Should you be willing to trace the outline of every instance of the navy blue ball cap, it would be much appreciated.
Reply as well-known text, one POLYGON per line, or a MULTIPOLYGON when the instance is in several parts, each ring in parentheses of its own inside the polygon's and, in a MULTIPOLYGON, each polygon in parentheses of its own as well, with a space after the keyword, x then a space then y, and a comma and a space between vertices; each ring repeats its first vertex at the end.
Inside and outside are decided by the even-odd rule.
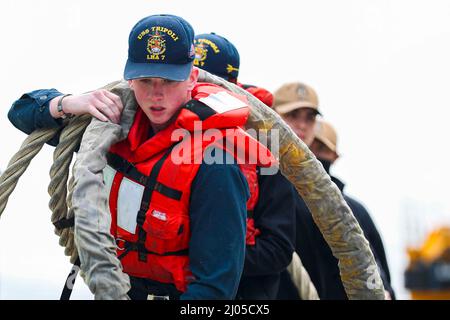
POLYGON ((229 41, 225 38, 214 33, 204 34, 196 35, 194 40, 195 50, 195 56, 194 65, 211 73, 227 80, 233 79, 237 79, 239 73, 240 57, 236 47, 229 41))
POLYGON ((176 81, 183 81, 188 79, 192 68, 194 57, 194 48, 193 43, 194 35, 194 31, 191 25, 182 18, 174 15, 161 14, 149 16, 142 19, 133 27, 129 37, 129 42, 128 57, 124 72, 124 78, 127 80, 143 78, 161 78, 176 81))

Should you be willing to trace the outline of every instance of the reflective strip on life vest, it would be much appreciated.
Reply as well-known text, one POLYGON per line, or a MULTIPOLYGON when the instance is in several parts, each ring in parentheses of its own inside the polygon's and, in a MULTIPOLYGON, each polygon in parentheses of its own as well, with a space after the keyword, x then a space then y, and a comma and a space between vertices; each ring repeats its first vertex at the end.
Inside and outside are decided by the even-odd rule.
POLYGON ((207 105, 218 113, 224 113, 233 110, 239 109, 247 106, 247 104, 226 92, 222 90, 222 92, 211 94, 206 97, 198 99, 200 101, 207 105))
POLYGON ((124 177, 120 185, 119 189, 117 205, 117 225, 121 228, 134 235, 136 231, 138 210, 140 210, 140 206, 144 192, 145 187, 125 177, 124 177))
POLYGON ((105 165, 107 166, 103 169, 103 180, 107 190, 107 202, 109 205, 109 199, 111 191, 113 181, 117 171, 110 166, 109 165, 105 165))

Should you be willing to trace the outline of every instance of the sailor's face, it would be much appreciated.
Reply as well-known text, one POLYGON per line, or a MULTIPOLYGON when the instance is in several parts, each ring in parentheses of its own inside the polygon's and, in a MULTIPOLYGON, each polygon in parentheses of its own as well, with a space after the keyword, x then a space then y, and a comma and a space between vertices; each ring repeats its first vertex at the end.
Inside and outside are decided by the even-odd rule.
POLYGON ((312 143, 314 139, 314 127, 316 119, 316 111, 310 108, 299 108, 288 113, 283 116, 284 121, 289 125, 300 139, 309 147, 312 143))
POLYGON ((170 124, 176 117, 182 105, 191 99, 191 92, 196 83, 198 76, 198 70, 194 68, 187 80, 181 82, 168 80, 160 78, 146 78, 130 80, 129 84, 134 91, 136 99, 140 107, 147 116, 153 126, 160 127, 164 127, 170 124))
POLYGON ((314 154, 317 158, 324 160, 331 161, 329 162, 334 163, 336 159, 337 160, 338 156, 337 153, 332 150, 324 144, 324 143, 317 139, 314 139, 313 143, 311 144, 310 149, 314 154))

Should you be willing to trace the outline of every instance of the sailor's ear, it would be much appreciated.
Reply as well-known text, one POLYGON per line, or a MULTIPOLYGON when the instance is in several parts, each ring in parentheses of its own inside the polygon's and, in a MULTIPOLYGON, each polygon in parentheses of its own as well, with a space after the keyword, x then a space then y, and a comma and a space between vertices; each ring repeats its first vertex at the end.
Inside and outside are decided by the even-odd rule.
POLYGON ((189 82, 188 90, 191 91, 192 91, 197 83, 199 75, 199 71, 198 68, 194 67, 192 69, 188 80, 189 82))

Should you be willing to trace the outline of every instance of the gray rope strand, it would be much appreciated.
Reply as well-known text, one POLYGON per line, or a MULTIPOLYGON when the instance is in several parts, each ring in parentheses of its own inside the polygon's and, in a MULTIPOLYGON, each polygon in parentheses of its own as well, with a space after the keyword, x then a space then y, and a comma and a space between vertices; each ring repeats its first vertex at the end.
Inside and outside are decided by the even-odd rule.
POLYGON ((45 143, 51 139, 57 132, 60 128, 53 128, 49 129, 39 129, 30 134, 23 142, 19 150, 11 159, 5 171, 0 177, 0 218, 6 206, 9 197, 14 190, 20 178, 28 167, 31 161, 40 151, 45 143))
MULTIPOLYGON (((73 155, 80 143, 85 129, 92 119, 87 115, 75 118, 66 126, 61 134, 59 143, 54 152, 54 162, 51 168, 50 173, 51 181, 48 188, 48 192, 51 198, 49 204, 52 213, 51 221, 54 223, 62 219, 69 219, 73 217, 73 211, 69 210, 68 205, 70 201, 70 192, 68 196, 68 186, 67 182, 69 177, 70 165, 73 159, 73 155)), ((65 255, 70 256, 72 264, 78 256, 74 242, 73 227, 61 230, 55 229, 55 233, 60 236, 59 243, 62 247, 65 247, 65 255)), ((69 185, 73 185, 73 176, 69 185)))
MULTIPOLYGON (((78 257, 78 253, 77 249, 75 245, 74 236, 74 228, 70 228, 69 232, 70 234, 69 238, 69 242, 65 249, 65 254, 66 256, 70 256, 70 259, 71 263, 75 263, 78 257)), ((72 205, 72 198, 75 181, 74 176, 72 175, 69 181, 68 188, 68 192, 67 201, 68 211, 67 216, 69 217, 73 217, 74 215, 74 211, 72 205)), ((73 173, 73 169, 72 167, 72 171, 73 173)))
POLYGON ((294 251, 292 260, 290 264, 287 269, 296 288, 298 292, 301 299, 304 300, 320 300, 316 289, 310 278, 310 277, 307 271, 304 267, 298 254, 294 251))

